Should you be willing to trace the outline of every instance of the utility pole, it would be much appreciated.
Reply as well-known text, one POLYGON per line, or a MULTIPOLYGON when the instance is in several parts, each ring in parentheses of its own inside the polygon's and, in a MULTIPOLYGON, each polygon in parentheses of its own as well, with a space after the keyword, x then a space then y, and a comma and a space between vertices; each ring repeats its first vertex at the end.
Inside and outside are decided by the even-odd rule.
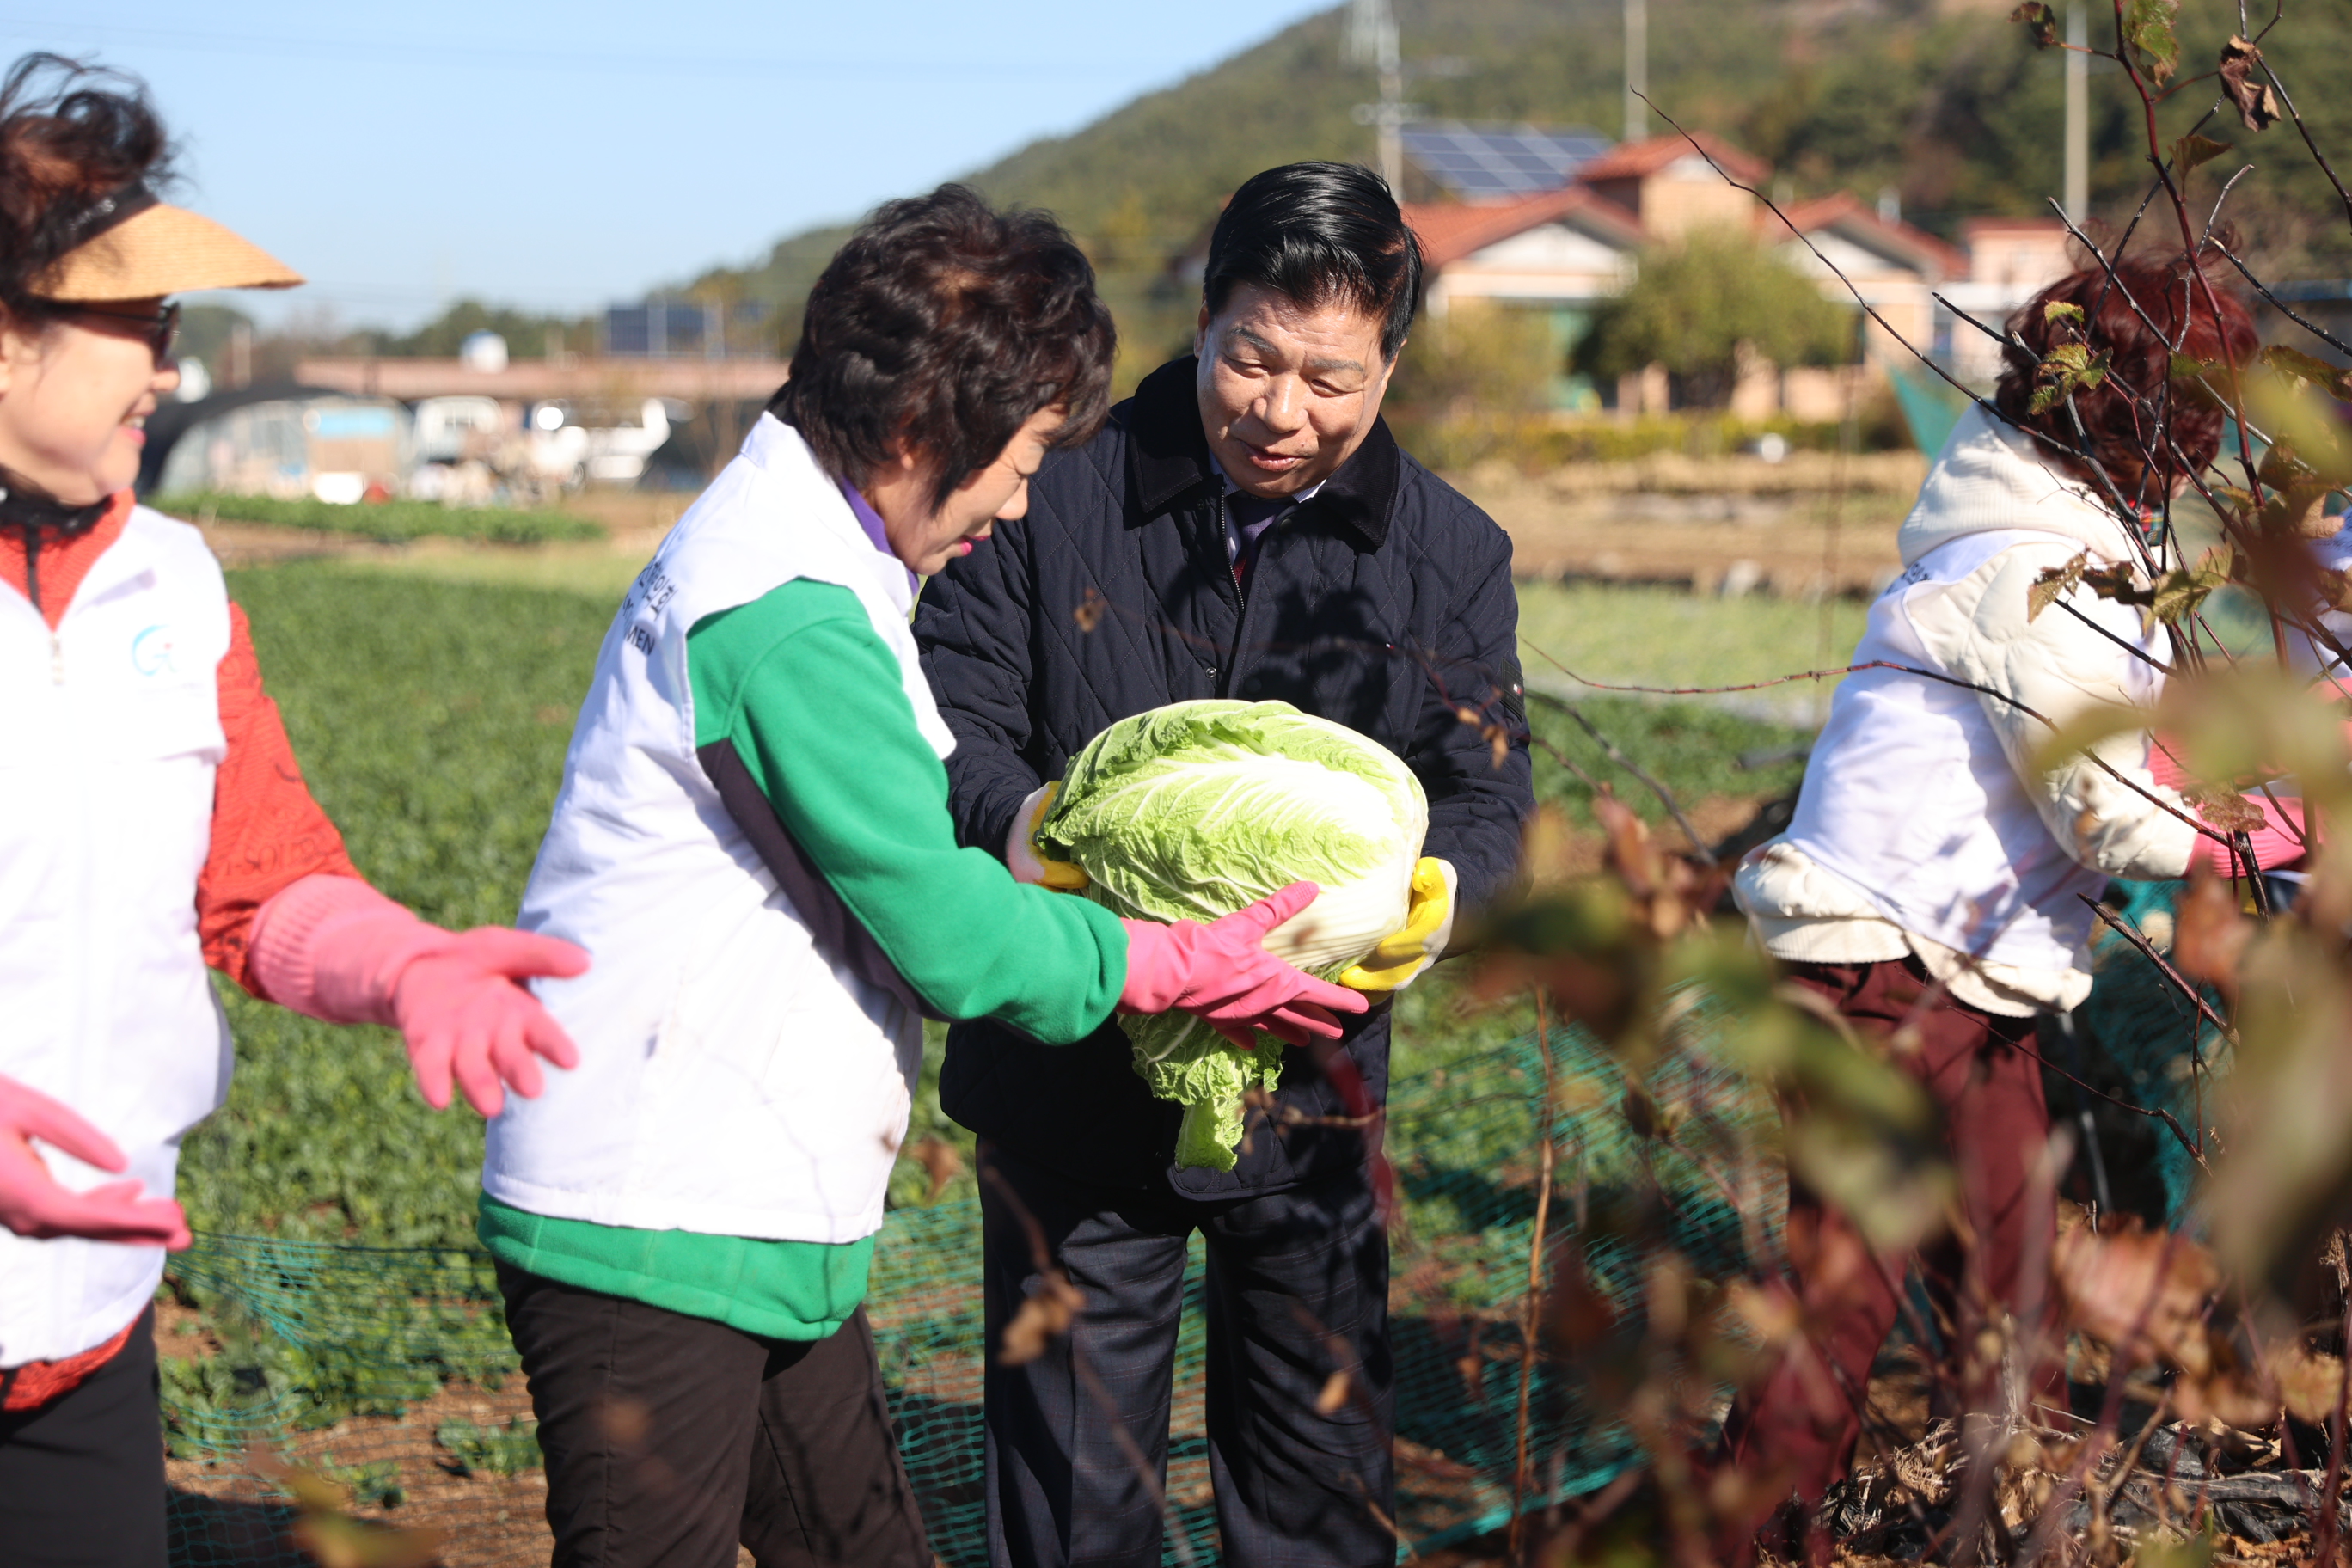
POLYGON ((2080 226, 2088 216, 2087 27, 2085 6, 2077 0, 2068 8, 2068 49, 2065 58, 2064 179, 2063 206, 2069 220, 2080 226))
POLYGON ((1643 96, 1648 92, 1647 68, 1647 0, 1623 0, 1625 62, 1624 140, 1630 142, 1645 139, 1649 132, 1649 106, 1643 96))
POLYGON ((1376 130, 1376 163, 1382 177, 1402 200, 1403 168, 1401 128, 1413 109, 1402 101, 1404 79, 1397 26, 1388 0, 1351 0, 1347 41, 1347 57, 1353 63, 1372 65, 1378 76, 1380 100, 1377 104, 1358 106, 1355 116, 1359 123, 1370 123, 1376 130))

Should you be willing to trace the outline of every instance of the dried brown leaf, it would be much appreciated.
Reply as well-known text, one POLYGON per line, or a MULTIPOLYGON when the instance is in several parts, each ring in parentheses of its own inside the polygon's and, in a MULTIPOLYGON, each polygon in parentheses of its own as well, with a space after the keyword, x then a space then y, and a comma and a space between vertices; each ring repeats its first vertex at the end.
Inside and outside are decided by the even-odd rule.
POLYGON ((2210 982, 2233 993, 2239 982, 2241 960, 2254 931, 2252 923, 2240 910, 2238 898, 2231 885, 2200 866, 2177 909, 2173 956, 2176 966, 2190 978, 2210 982))
POLYGON ((2190 132, 2177 140, 2172 148, 2172 161, 2177 176, 2183 177, 2203 164, 2231 151, 2228 143, 2190 132))
POLYGON ((2036 48, 2052 47, 2059 42, 2057 20, 2052 6, 2042 0, 2028 0, 2015 7, 2010 17, 2011 22, 2025 24, 2036 48))
POLYGON ((2264 826, 2266 820, 2258 807, 2236 791, 2225 785, 2189 783, 2181 785, 2181 795, 2209 825, 2225 833, 2253 832, 2264 826))
POLYGON ((1633 898, 1638 921, 1660 942, 1669 941, 1703 918, 1700 877, 1688 861, 1662 848, 1652 837, 1646 823, 1612 795, 1597 796, 1592 806, 1607 839, 1606 862, 1633 898))
POLYGON ((1761 1285, 1736 1279, 1727 1287, 1726 1300, 1732 1314, 1768 1349, 1791 1342, 1802 1330, 1802 1308, 1791 1292, 1778 1281, 1761 1285))
POLYGON ((999 1364, 1009 1367, 1027 1364, 1042 1356, 1054 1340, 1066 1332, 1075 1316, 1084 1306, 1084 1297, 1059 1269, 1047 1269, 1003 1331, 999 1349, 999 1364))
POLYGON ((2081 583, 2090 561, 2086 550, 2063 566, 2045 569, 2029 589, 2028 599, 2029 620, 2034 620, 2061 597, 2081 583))
POLYGON ((344 1489, 314 1472, 292 1467, 257 1443, 248 1448, 246 1458, 254 1473, 281 1488, 293 1500, 299 1516, 289 1531, 292 1540, 322 1568, 425 1568, 439 1560, 443 1532, 430 1528, 395 1528, 352 1519, 343 1511, 349 1500, 344 1489))
POLYGON ((2326 502, 2333 488, 2323 481, 2294 487, 2273 494, 2258 514, 2258 524, 2265 532, 2294 535, 2306 539, 2326 539, 2335 536, 2340 521, 2326 511, 2326 502))
POLYGON ((310 1555, 320 1568, 427 1568, 440 1560, 441 1532, 433 1529, 388 1527, 332 1513, 314 1513, 299 1518, 289 1532, 295 1543, 310 1555))
POLYGON ((925 1204, 936 1204, 947 1184, 962 1173, 964 1166, 961 1152, 950 1143, 935 1135, 928 1135, 908 1148, 907 1152, 925 1172, 930 1184, 925 1204))
POLYGON ((2281 1405, 2299 1420, 2318 1426, 2332 1417, 2343 1394, 2345 1368, 2342 1359, 2312 1350, 2298 1341, 2291 1340, 2275 1348, 2267 1367, 2281 1405))
MULTIPOLYGON (((2219 552, 2209 551, 2204 560, 2194 569, 2176 569, 2167 573, 2150 588, 2143 615, 2166 625, 2178 625, 2193 615, 2210 594, 2230 581, 2226 563, 2216 564, 2213 557, 2219 552)), ((2119 595, 2126 602, 2133 602, 2131 596, 2119 595)))
POLYGON ((1544 1322, 1549 1339, 1556 1345, 1571 1351, 1595 1343, 1610 1334, 1617 1325, 1618 1314, 1607 1298, 1592 1285, 1581 1247, 1572 1243, 1545 1298, 1544 1322))
POLYGON ((2246 130, 2261 132, 2283 118, 2273 89, 2267 81, 2255 81, 2252 72, 2263 64, 2261 48, 2242 37, 2232 36, 2221 51, 2218 70, 2223 90, 2237 110, 2246 130))
POLYGON ((2053 1253, 2053 1278, 2068 1322, 2140 1365, 2161 1361, 2195 1378, 2216 1370, 2216 1356, 2204 1319, 2209 1302, 2221 1286, 2221 1269, 2208 1250, 2179 1235, 2152 1233, 2129 1219, 2099 1234, 2084 1226, 2062 1231, 2053 1253))

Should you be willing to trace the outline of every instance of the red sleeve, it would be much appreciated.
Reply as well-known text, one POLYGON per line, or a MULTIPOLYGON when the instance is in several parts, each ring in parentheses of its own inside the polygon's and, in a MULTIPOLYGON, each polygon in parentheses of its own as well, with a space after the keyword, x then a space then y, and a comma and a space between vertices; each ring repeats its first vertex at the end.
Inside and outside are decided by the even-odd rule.
POLYGON ((258 996, 264 994, 251 971, 250 936, 257 910, 273 895, 303 877, 321 873, 359 878, 337 829, 308 790, 274 701, 265 691, 246 616, 235 604, 230 605, 231 646, 217 668, 216 684, 226 752, 216 774, 210 849, 195 891, 198 924, 205 962, 258 996))

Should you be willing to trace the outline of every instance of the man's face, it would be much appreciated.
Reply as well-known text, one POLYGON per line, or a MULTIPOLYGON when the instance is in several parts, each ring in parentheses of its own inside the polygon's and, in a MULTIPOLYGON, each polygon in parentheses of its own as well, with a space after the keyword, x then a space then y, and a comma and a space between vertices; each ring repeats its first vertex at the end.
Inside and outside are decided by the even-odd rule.
POLYGON ((1209 447, 1226 474, 1249 494, 1269 500, 1294 495, 1329 478, 1357 449, 1377 417, 1393 364, 1381 354, 1381 320, 1349 304, 1336 303, 1310 309, 1257 285, 1237 284, 1215 317, 1203 305, 1196 338, 1198 405, 1209 447))

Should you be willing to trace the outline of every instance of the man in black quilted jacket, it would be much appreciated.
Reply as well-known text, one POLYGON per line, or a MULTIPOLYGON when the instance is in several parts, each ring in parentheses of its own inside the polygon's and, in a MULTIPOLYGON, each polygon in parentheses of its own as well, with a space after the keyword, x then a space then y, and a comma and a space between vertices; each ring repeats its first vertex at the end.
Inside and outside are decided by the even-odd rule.
POLYGON ((1276 1106, 1254 1113, 1234 1171, 1173 1166, 1180 1108, 1149 1095, 1116 1022, 1076 1047, 1047 1047, 987 1021, 950 1029, 940 1091, 945 1110, 981 1136, 986 1257, 986 1453, 991 1561, 1000 1568, 1159 1564, 1175 1352, 1190 1237, 1204 1241, 1208 1454, 1225 1561, 1234 1568, 1368 1568, 1395 1561, 1387 1253, 1369 1158, 1389 1075, 1389 992, 1435 959, 1458 916, 1495 899, 1511 880, 1530 796, 1507 539, 1489 518, 1402 451, 1378 414, 1422 284, 1420 250, 1385 184, 1362 168, 1317 162, 1261 173, 1235 193, 1212 237, 1194 353, 1152 372, 1091 444, 1051 457, 1032 483, 1028 511, 929 582, 914 623, 929 677, 959 747, 946 763, 961 838, 1036 874, 1025 837, 1045 784, 1105 725, 1171 701, 1216 697, 1283 700, 1360 731, 1406 759, 1431 802, 1421 921, 1381 954, 1371 1009, 1325 1059, 1286 1049, 1276 1106), (1086 1299, 1069 1330, 1025 1364, 1006 1366, 993 1351, 1040 1276, 1029 1223, 1086 1299), (1318 1401, 1341 1372, 1349 1397, 1318 1401))

